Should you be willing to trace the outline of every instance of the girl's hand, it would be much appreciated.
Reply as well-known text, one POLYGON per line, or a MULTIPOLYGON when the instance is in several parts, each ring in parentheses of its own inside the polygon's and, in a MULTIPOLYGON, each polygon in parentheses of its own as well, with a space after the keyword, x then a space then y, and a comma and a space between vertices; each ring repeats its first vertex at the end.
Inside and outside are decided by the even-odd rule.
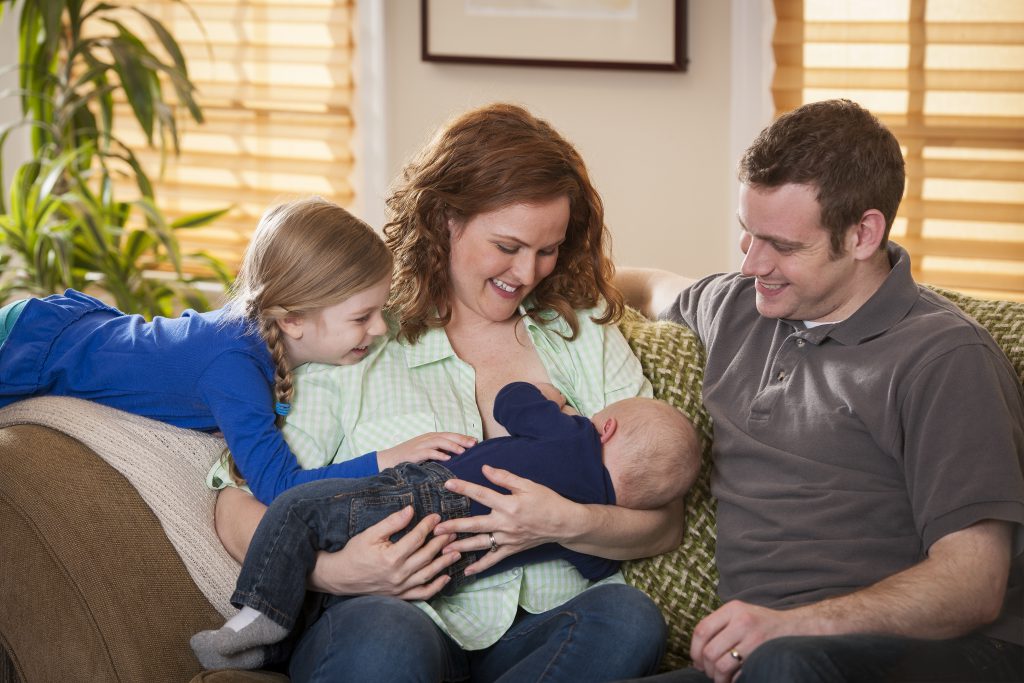
POLYGON ((395 543, 388 540, 391 535, 404 529, 413 518, 412 507, 406 507, 353 537, 343 549, 335 553, 320 552, 316 565, 308 581, 314 590, 339 595, 386 595, 408 600, 425 600, 436 595, 451 579, 440 572, 459 559, 459 552, 441 552, 442 548, 455 539, 453 535, 431 535, 440 519, 437 514, 429 515, 395 543))
POLYGON ((459 455, 477 443, 475 439, 465 435, 448 432, 433 432, 423 434, 391 448, 377 451, 378 470, 383 470, 403 462, 421 463, 428 460, 445 461, 449 460, 451 454, 459 455))
POLYGON ((445 485, 449 490, 466 496, 490 508, 490 514, 447 520, 434 529, 434 534, 446 536, 455 533, 470 533, 475 535, 448 544, 444 550, 445 554, 473 551, 490 551, 492 535, 497 546, 495 552, 483 552, 479 559, 466 569, 466 575, 476 574, 496 564, 510 555, 547 542, 563 543, 573 536, 572 530, 581 528, 586 508, 563 497, 549 488, 501 469, 484 465, 482 470, 487 479, 511 493, 506 496, 492 489, 459 479, 448 480, 445 485))

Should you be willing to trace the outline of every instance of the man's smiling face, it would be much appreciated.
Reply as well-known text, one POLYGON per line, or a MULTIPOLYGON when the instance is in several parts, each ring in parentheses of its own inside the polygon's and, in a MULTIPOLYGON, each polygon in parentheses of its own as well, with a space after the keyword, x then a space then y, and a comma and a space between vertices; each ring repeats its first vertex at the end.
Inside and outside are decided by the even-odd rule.
POLYGON ((856 262, 849 248, 839 255, 832 252, 829 233, 821 224, 815 187, 806 185, 789 184, 772 188, 741 185, 738 216, 743 232, 740 244, 745 255, 741 270, 744 275, 754 277, 758 312, 765 317, 820 322, 840 321, 853 313, 862 302, 858 295, 855 270, 856 262))

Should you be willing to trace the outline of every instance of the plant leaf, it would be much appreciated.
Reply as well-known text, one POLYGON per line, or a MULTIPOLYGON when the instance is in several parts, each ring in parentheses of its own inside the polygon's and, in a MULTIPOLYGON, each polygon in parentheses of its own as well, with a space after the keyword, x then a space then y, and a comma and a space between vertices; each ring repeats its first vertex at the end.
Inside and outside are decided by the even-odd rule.
POLYGON ((135 265, 148 250, 155 248, 157 242, 151 234, 143 230, 132 230, 128 236, 122 252, 122 259, 126 265, 135 265))
POLYGON ((176 68, 183 76, 188 77, 188 70, 186 61, 178 43, 162 23, 143 10, 133 7, 132 9, 146 20, 166 51, 173 61, 176 68))
POLYGON ((133 152, 124 144, 119 140, 115 139, 121 151, 120 153, 112 153, 110 156, 121 160, 128 164, 132 169, 134 173, 137 186, 142 196, 152 199, 154 198, 154 189, 148 176, 145 170, 133 152))
POLYGON ((174 235, 162 213, 150 199, 142 198, 133 203, 141 209, 146 216, 150 231, 158 238, 165 248, 168 257, 178 276, 182 276, 180 248, 174 235))
POLYGON ((226 288, 230 286, 235 278, 234 274, 221 259, 206 252, 196 252, 188 255, 190 260, 197 261, 207 266, 214 274, 216 281, 219 281, 226 288))
POLYGON ((153 137, 154 110, 149 80, 155 76, 150 71, 143 67, 131 50, 122 43, 111 40, 108 47, 115 60, 115 70, 118 74, 123 88, 137 120, 144 132, 148 143, 152 145, 153 137))
POLYGON ((228 213, 234 207, 230 206, 225 208, 202 212, 197 212, 180 217, 171 223, 172 229, 185 229, 204 226, 209 224, 228 213))

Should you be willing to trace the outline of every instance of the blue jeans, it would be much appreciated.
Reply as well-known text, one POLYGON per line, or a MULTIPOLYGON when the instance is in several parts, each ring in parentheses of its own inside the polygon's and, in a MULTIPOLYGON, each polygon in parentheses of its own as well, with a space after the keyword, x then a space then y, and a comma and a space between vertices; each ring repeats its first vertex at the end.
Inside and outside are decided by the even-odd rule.
MULTIPOLYGON (((744 683, 773 683, 784 681, 792 683, 988 683, 1024 681, 1024 648, 976 634, 949 640, 922 640, 888 636, 851 634, 844 636, 785 637, 765 642, 744 660, 740 680, 744 683)), ((644 683, 709 683, 712 679, 696 669, 683 669, 644 679, 644 683)))
POLYGON ((623 584, 604 584, 587 590, 555 609, 537 615, 520 612, 512 626, 497 643, 484 650, 465 652, 414 605, 394 598, 371 596, 328 599, 326 608, 304 632, 293 650, 288 673, 294 683, 405 681, 416 682, 460 681, 518 683, 599 682, 654 673, 664 652, 666 629, 661 612, 643 592, 623 584))
MULTIPOLYGON (((248 606, 259 611, 289 630, 294 629, 303 609, 306 593, 306 578, 313 568, 319 550, 339 551, 353 536, 407 506, 413 506, 414 516, 407 529, 393 535, 394 541, 430 513, 437 513, 446 519, 466 516, 470 505, 469 499, 444 489, 444 482, 454 475, 438 463, 429 462, 421 464, 403 463, 371 477, 350 479, 334 478, 317 481, 295 487, 282 494, 270 505, 251 542, 231 602, 237 606, 248 606)), ((462 570, 476 558, 472 553, 467 553, 446 570, 454 579, 448 584, 451 589, 468 581, 462 570)))

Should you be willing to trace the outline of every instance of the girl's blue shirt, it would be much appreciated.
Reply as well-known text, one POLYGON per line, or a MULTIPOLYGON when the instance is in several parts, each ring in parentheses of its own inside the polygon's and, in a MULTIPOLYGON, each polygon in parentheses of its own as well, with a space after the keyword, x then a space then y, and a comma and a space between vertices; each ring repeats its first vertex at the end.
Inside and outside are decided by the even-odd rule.
POLYGON ((125 314, 90 296, 68 289, 64 294, 29 300, 0 351, 0 407, 27 397, 43 395, 74 396, 184 428, 222 433, 252 492, 265 504, 291 486, 331 476, 350 477, 366 476, 377 473, 376 452, 328 467, 302 470, 275 424, 273 386, 274 368, 265 341, 243 319, 227 318, 223 309, 201 314, 189 309, 177 318, 158 317, 148 323, 142 316, 125 314))

